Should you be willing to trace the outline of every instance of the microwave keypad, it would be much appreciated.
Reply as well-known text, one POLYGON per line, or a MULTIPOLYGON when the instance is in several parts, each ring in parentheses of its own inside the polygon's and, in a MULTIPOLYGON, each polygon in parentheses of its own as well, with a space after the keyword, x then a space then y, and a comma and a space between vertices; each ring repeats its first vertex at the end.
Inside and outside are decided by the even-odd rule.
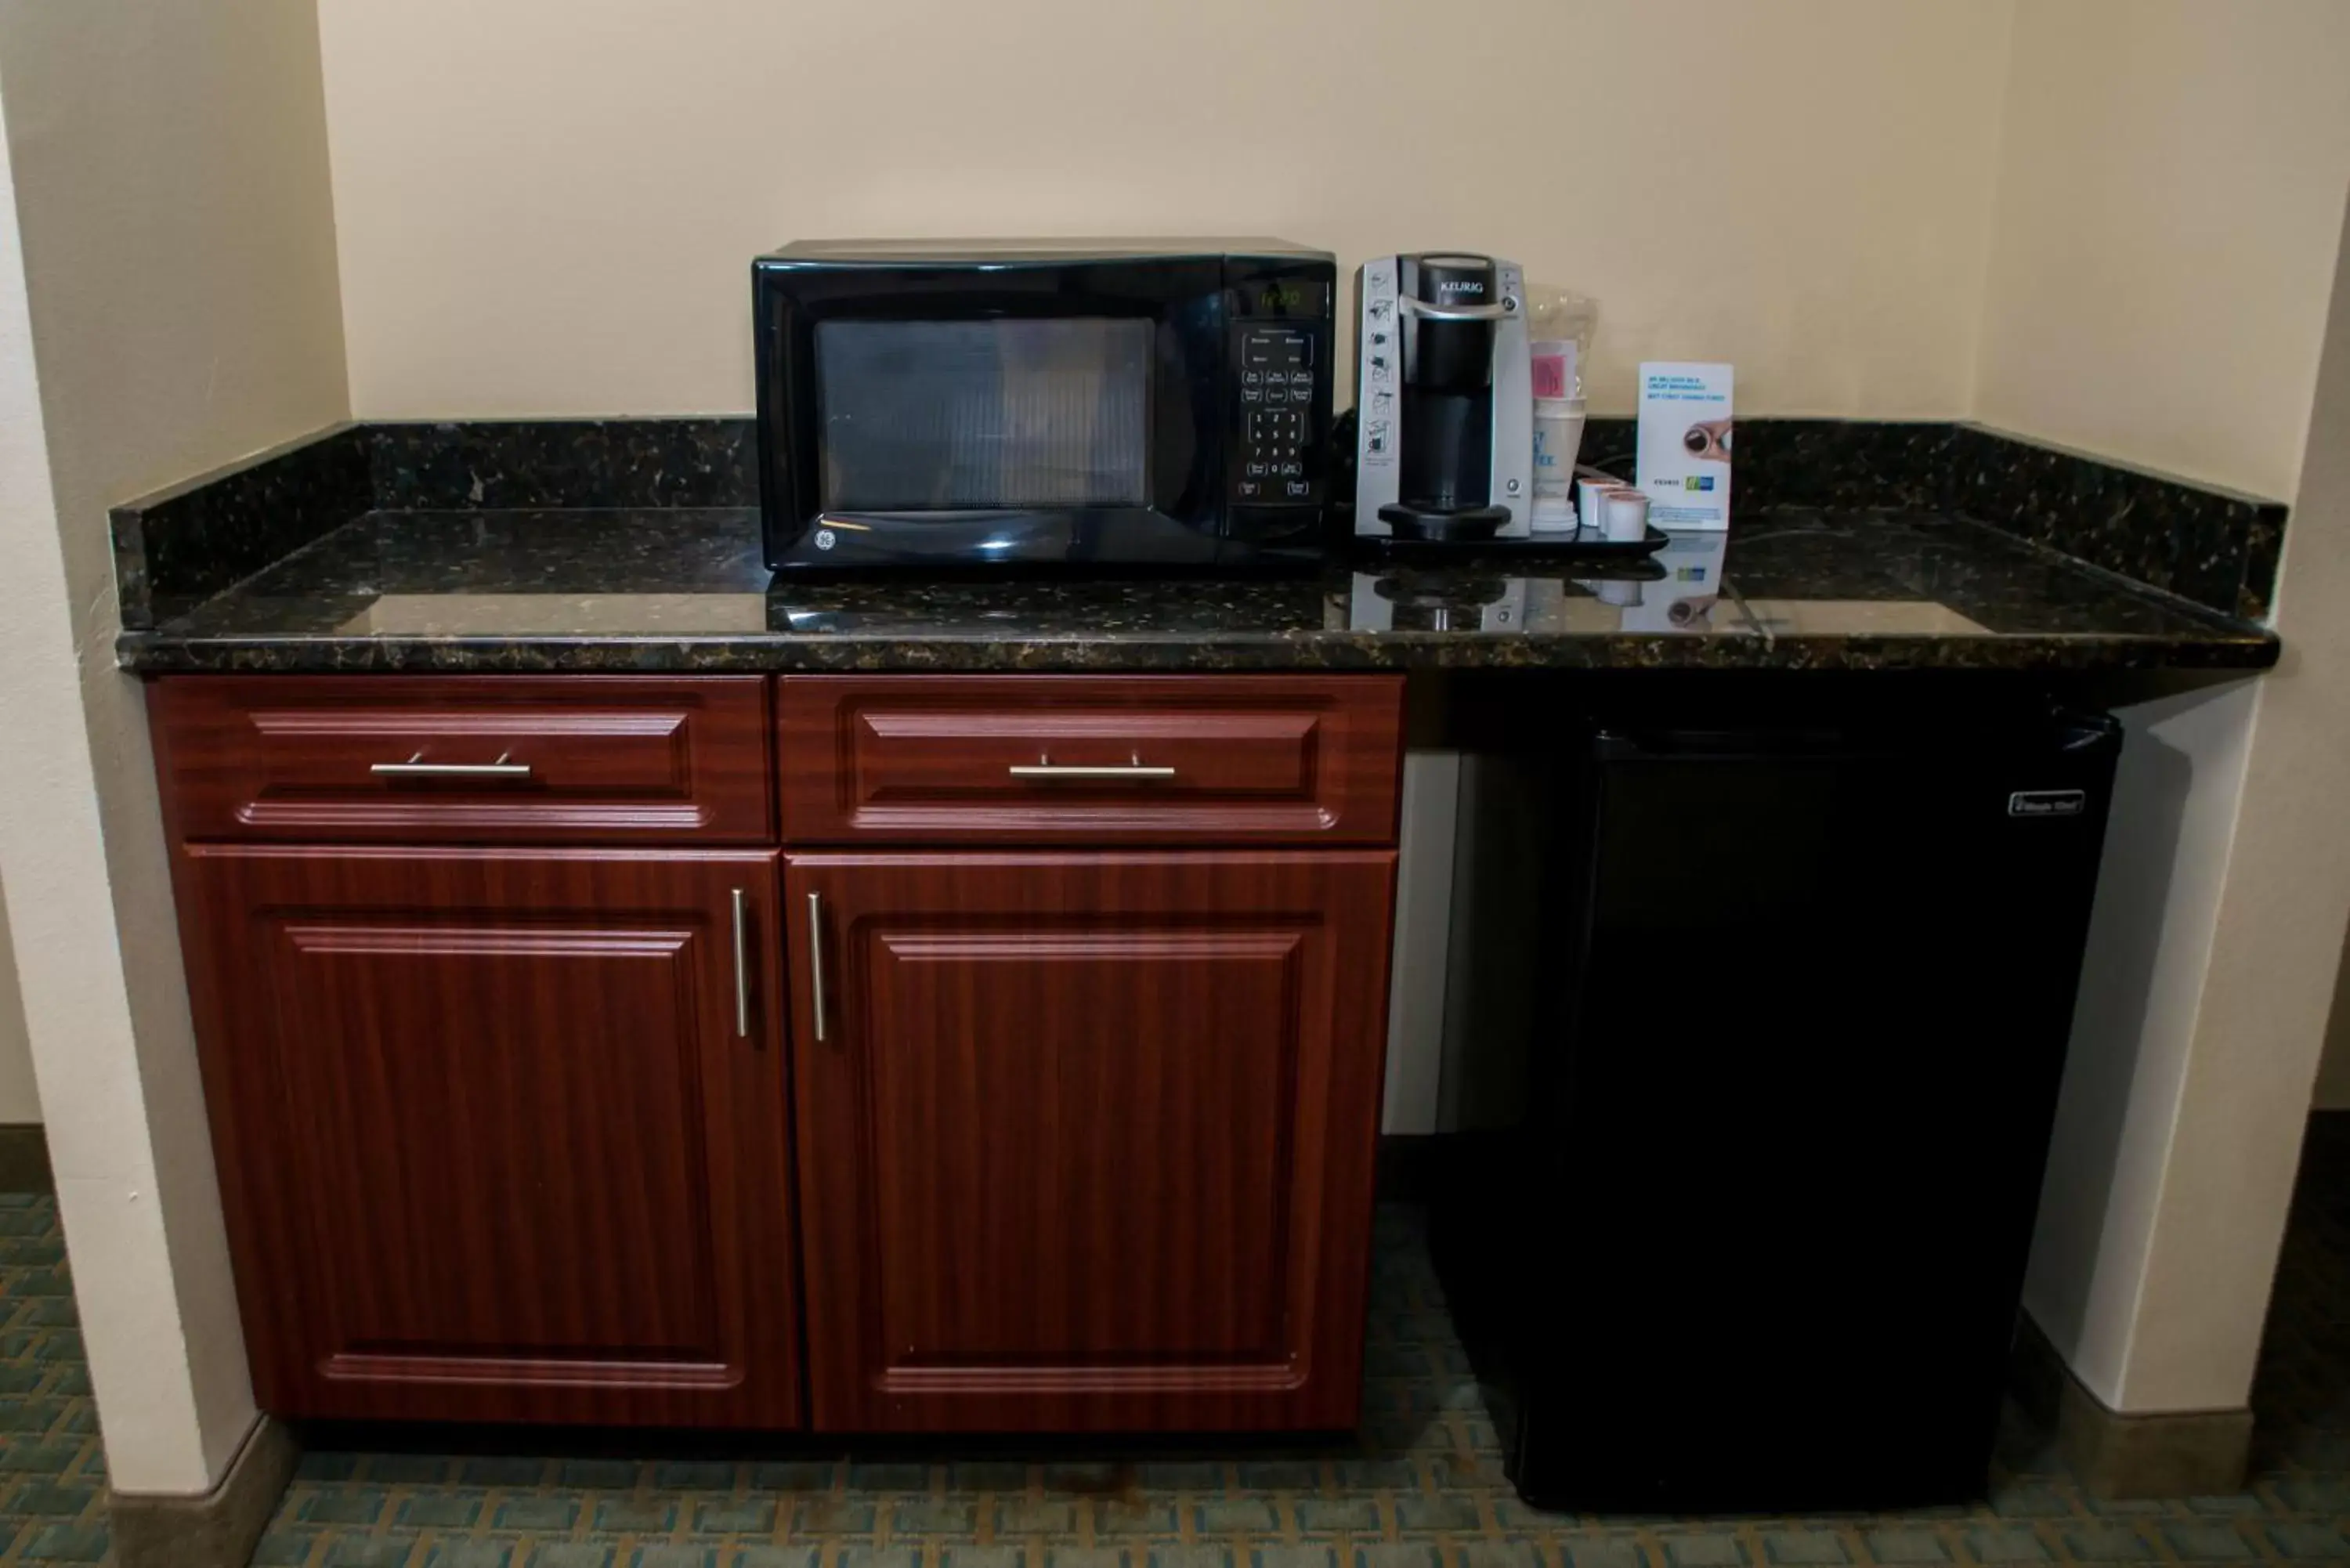
POLYGON ((1312 361, 1314 338, 1305 332, 1253 324, 1241 330, 1240 393, 1243 417, 1240 474, 1234 493, 1240 501, 1308 502, 1315 498, 1315 481, 1307 474, 1308 453, 1314 439, 1313 412, 1315 380, 1312 361))

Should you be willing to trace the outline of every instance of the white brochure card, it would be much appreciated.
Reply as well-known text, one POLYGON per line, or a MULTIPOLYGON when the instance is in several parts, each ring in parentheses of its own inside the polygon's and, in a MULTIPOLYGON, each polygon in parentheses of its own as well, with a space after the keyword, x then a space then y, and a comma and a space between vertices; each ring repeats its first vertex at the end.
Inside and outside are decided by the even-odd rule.
POLYGON ((1650 496, 1649 523, 1664 530, 1720 530, 1728 528, 1731 489, 1732 368, 1730 364, 1649 362, 1640 364, 1638 421, 1638 486, 1650 496))

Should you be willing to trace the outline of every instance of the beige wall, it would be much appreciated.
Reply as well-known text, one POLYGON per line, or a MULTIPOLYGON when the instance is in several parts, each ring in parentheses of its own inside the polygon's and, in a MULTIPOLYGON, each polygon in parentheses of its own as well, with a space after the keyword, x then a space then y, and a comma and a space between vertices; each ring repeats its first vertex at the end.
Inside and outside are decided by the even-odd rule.
POLYGON ((37 1124, 41 1119, 13 946, 8 938, 4 898, 0 900, 0 1125, 37 1124))
POLYGON ((2314 1096, 2315 1108, 2326 1110, 2350 1110, 2350 940, 2346 941, 2337 975, 2327 1034, 2314 1096))
POLYGON ((1273 233, 1333 249, 1347 268, 1376 251, 1443 244, 1488 247, 1602 300, 1594 408, 1629 410, 1631 366, 1645 356, 1735 359, 1742 408, 1755 411, 1951 417, 1968 402, 2012 0, 1888 5, 1883 0, 1463 0, 1437 13, 1413 0, 320 0, 353 406, 363 416, 747 410, 747 260, 795 235, 1273 233))
MULTIPOLYGON (((2124 711, 2126 732, 2025 1293, 2025 1305, 2085 1386, 2112 1408, 2131 1408, 2130 1354, 2204 996, 2232 838, 2237 829, 2258 683, 2245 681, 2124 711)), ((2210 1364, 2210 1387, 2174 1408, 2224 1407, 2241 1404, 2251 1368, 2226 1358, 2210 1364)), ((2265 1277, 2248 1303, 2256 1317, 2265 1300, 2265 1277)))
POLYGON ((2028 0, 2018 13, 1976 384, 1976 417, 1995 425, 2288 499, 2299 469, 2350 159, 2350 6, 2340 0, 2261 0, 2257 5, 2196 0, 2028 0))
POLYGON ((2349 445, 2350 325, 2338 303, 2326 370, 2338 398, 2311 424, 2350 179, 2350 99, 2340 80, 2350 49, 2350 6, 2324 0, 2223 5, 2199 0, 2025 0, 2016 18, 1978 368, 1978 417, 2018 431, 2295 500, 2276 622, 2288 651, 2275 675, 2133 710, 2025 1300, 2091 1391, 2119 1409, 2166 1410, 2241 1406, 2250 1384, 2350 897, 2350 848, 2332 804, 2350 790, 2350 644, 2332 624, 2350 581, 2350 494, 2312 453, 2349 445))
POLYGON ((2287 650, 2278 669, 2258 684, 2237 822, 2147 1258, 2122 1391, 2137 1407, 2183 1409, 2249 1390, 2326 1022, 2350 900, 2350 839, 2340 807, 2350 795, 2350 626, 2340 611, 2350 592, 2350 267, 2339 265, 2275 619, 2287 650))
POLYGON ((217 1479, 254 1420, 193 1054, 140 691, 112 667, 115 607, 105 513, 108 504, 343 416, 347 409, 315 15, 309 1, 0 0, 0 176, 19 222, 0 232, 0 696, 9 741, 0 753, 0 873, 113 1487, 126 1491, 202 1492, 217 1479))

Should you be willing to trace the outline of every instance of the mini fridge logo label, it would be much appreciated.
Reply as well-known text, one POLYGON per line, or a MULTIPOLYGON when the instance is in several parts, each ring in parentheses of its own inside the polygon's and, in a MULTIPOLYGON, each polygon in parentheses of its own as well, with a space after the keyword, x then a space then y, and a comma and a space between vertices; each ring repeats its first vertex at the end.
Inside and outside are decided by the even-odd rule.
POLYGON ((2075 816, 2085 814, 2086 806, 2085 792, 2078 789, 2016 791, 2008 797, 2008 814, 2012 817, 2042 817, 2075 816))

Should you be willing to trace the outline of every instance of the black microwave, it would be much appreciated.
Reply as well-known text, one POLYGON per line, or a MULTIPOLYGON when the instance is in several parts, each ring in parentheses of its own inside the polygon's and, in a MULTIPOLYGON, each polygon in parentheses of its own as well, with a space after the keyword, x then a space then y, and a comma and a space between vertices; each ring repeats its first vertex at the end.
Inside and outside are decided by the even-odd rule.
POLYGON ((965 241, 799 242, 755 260, 753 270, 759 453, 765 561, 776 572, 1082 568, 1233 571, 1315 565, 1329 552, 1326 452, 1333 391, 1335 265, 1331 254, 1276 241, 965 241))

